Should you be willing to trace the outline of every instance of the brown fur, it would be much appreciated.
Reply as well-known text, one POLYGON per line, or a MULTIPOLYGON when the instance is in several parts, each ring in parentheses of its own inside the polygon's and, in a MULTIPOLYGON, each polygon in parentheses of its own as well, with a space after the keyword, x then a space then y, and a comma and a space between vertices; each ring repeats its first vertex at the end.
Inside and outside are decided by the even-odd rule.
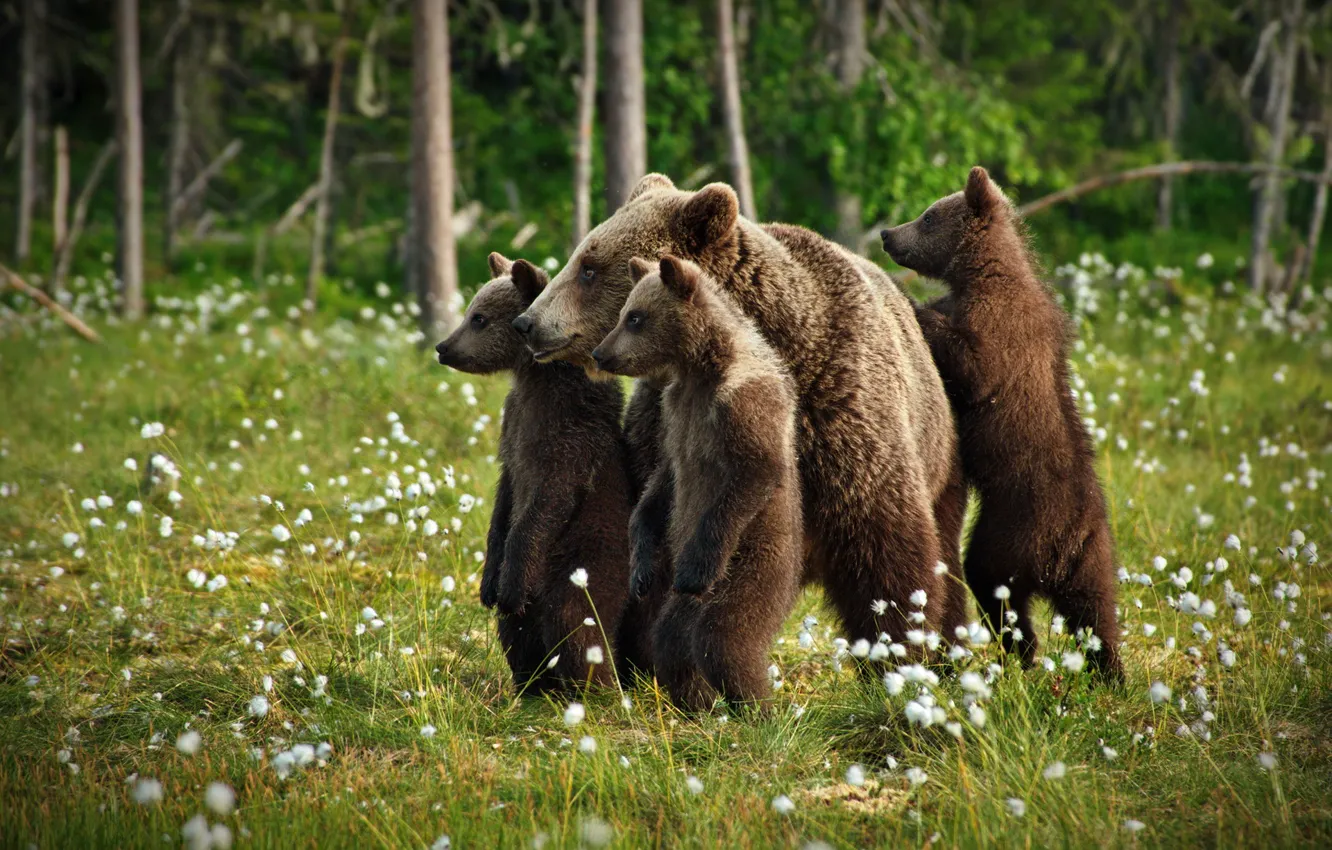
POLYGON ((634 259, 632 276, 638 278, 615 328, 592 354, 603 371, 652 379, 666 386, 660 403, 665 461, 658 466, 631 520, 632 583, 636 591, 652 585, 661 566, 654 557, 665 541, 674 565, 673 590, 658 621, 655 638, 657 673, 676 702, 692 711, 710 706, 718 692, 733 704, 760 704, 771 692, 765 668, 772 643, 795 599, 801 571, 802 528, 794 428, 796 402, 793 383, 779 359, 750 321, 694 264, 667 255, 652 273, 645 261, 634 259))
POLYGON ((1112 539, 1100 484, 1095 473, 1093 447, 1070 390, 1067 360, 1068 320, 1034 270, 1016 213, 982 167, 973 168, 965 191, 940 199, 915 221, 882 232, 884 247, 897 263, 948 283, 951 294, 917 315, 946 384, 957 417, 966 476, 980 491, 981 509, 966 555, 965 574, 993 625, 1000 629, 1003 604, 993 596, 996 586, 1008 585, 1021 641, 1005 636, 1029 663, 1038 647, 1028 611, 1032 594, 1048 596, 1072 632, 1090 628, 1100 640, 1103 651, 1089 654, 1089 660, 1115 677, 1121 676, 1112 539))
POLYGON ((585 618, 594 616, 590 598, 607 636, 618 645, 621 628, 644 630, 641 623, 624 620, 628 585, 628 522, 632 504, 626 452, 619 421, 624 397, 615 382, 593 382, 578 368, 565 363, 535 364, 510 324, 546 284, 545 274, 522 259, 513 263, 493 253, 490 266, 496 277, 476 293, 460 327, 437 347, 440 363, 477 375, 510 370, 514 382, 505 402, 500 441, 501 473, 495 496, 481 585, 481 601, 488 607, 498 607, 500 638, 519 690, 535 694, 554 687, 575 688, 589 680, 610 685, 613 651, 597 626, 584 626, 585 618), (579 566, 588 572, 587 591, 574 586, 568 578, 579 566), (585 652, 591 646, 602 646, 605 659, 601 665, 588 665, 585 652), (548 673, 546 663, 557 655, 559 660, 548 673))
MULTIPOLYGON (((884 272, 805 229, 788 225, 757 225, 738 216, 738 203, 731 187, 715 183, 695 192, 679 191, 662 175, 648 175, 623 207, 586 237, 551 284, 515 324, 539 359, 565 359, 595 371, 592 348, 612 330, 633 285, 627 262, 634 256, 657 258, 668 252, 697 263, 754 323, 788 369, 798 392, 797 428, 806 538, 806 580, 821 581, 852 639, 876 639, 883 630, 900 640, 909 628, 910 594, 919 588, 928 591, 927 622, 936 629, 944 618, 946 578, 935 573, 934 565, 957 551, 957 541, 940 542, 935 507, 948 488, 954 464, 956 436, 943 388, 908 302, 884 272), (879 599, 897 604, 881 616, 873 613, 872 604, 879 599)), ((650 419, 661 391, 650 381, 639 381, 629 409, 650 419)), ((631 419, 625 426, 642 443, 658 443, 649 424, 631 419)))

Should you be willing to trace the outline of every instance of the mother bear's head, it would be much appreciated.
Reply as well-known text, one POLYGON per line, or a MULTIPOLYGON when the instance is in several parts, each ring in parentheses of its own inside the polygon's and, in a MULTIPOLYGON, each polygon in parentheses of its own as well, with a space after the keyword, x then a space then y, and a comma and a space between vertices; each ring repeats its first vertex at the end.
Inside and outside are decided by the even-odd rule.
POLYGON ((528 309, 512 322, 538 361, 564 360, 580 365, 598 375, 591 351, 615 328, 620 311, 634 285, 628 261, 637 256, 655 258, 670 253, 702 262, 708 253, 733 239, 739 214, 735 191, 723 183, 710 184, 695 192, 679 191, 668 177, 651 173, 641 179, 622 208, 588 234, 565 265, 528 309))

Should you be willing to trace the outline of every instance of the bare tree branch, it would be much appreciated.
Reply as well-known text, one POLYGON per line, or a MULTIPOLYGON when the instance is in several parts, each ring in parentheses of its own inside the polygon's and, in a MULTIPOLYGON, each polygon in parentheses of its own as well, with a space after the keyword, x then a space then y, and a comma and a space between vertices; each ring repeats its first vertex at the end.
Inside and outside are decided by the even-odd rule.
POLYGON ((1232 173, 1256 175, 1273 175, 1277 177, 1315 183, 1328 182, 1332 179, 1316 172, 1269 166, 1263 164, 1208 161, 1182 161, 1147 166, 1095 177, 1037 199, 1019 207, 1018 212, 1024 216, 1034 215, 1060 203, 1073 200, 1098 190, 1139 180, 1198 173, 1232 173))
POLYGON ((242 141, 238 138, 231 141, 216 158, 200 171, 186 188, 177 195, 170 207, 169 216, 174 224, 186 208, 206 187, 209 181, 214 177, 233 159, 240 153, 243 147, 242 141))
POLYGON ((52 312, 66 324, 90 342, 100 343, 101 339, 99 335, 78 318, 39 289, 26 282, 15 272, 0 264, 0 273, 9 284, 19 291, 36 301, 41 305, 52 312))

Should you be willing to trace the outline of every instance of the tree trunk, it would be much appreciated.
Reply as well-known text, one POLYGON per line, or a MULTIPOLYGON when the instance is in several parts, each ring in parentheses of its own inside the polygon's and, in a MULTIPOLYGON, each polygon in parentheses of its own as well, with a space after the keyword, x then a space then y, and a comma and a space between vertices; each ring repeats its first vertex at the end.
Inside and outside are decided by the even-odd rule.
MULTIPOLYGON (((1280 53, 1273 58, 1269 72, 1272 76, 1265 110, 1269 131, 1265 162, 1274 169, 1281 164, 1285 151, 1299 47, 1300 26, 1305 0, 1287 0, 1283 17, 1280 53)), ((1255 197, 1255 208, 1248 273, 1248 282, 1252 291, 1261 293, 1265 287, 1270 264, 1269 250, 1276 210, 1279 205, 1280 181, 1276 173, 1270 171, 1262 181, 1255 197)))
POLYGON ((142 317, 144 311, 143 272, 143 163, 138 15, 138 0, 116 0, 117 55, 117 132, 119 151, 119 271, 123 287, 123 315, 132 320, 142 317))
POLYGON ((164 254, 169 265, 174 258, 176 250, 176 233, 182 218, 176 209, 176 201, 185 185, 191 134, 191 103, 193 66, 198 57, 191 55, 189 33, 190 0, 178 0, 179 12, 179 28, 171 48, 171 120, 167 161, 167 179, 164 224, 164 254))
POLYGON ((415 264, 421 326, 427 345, 445 337, 456 321, 454 306, 457 290, 457 273, 453 223, 453 168, 451 126, 450 67, 447 0, 413 0, 413 85, 412 154, 415 244, 410 249, 415 264))
POLYGON ((734 30, 734 14, 732 0, 717 0, 719 53, 720 67, 723 91, 723 108, 734 187, 737 193, 742 215, 752 220, 757 219, 749 161, 749 156, 743 123, 739 65, 734 30))
POLYGON ((50 286, 52 293, 58 293, 62 288, 71 267, 73 251, 82 233, 91 200, 111 159, 117 153, 117 145, 115 141, 110 141, 103 146, 86 180, 75 205, 68 233, 61 245, 55 261, 50 286))
POLYGON ((582 65, 578 85, 578 111, 575 146, 574 202, 572 243, 576 248, 590 231, 593 128, 597 82, 597 0, 583 0, 582 65))
POLYGON ((68 208, 70 185, 70 167, 67 128, 62 125, 55 128, 54 139, 54 167, 55 171, 52 212, 53 234, 53 256, 58 255, 67 237, 68 227, 68 208))
MULTIPOLYGON (((834 60, 838 81, 842 90, 848 97, 860 83, 867 65, 868 51, 865 25, 866 11, 866 0, 835 0, 835 18, 833 22, 834 48, 834 60)), ((840 244, 859 254, 864 233, 861 200, 858 194, 845 187, 836 187, 834 201, 837 218, 835 238, 840 244)))
POLYGON ((1323 181, 1317 184, 1306 243, 1307 249, 1302 266, 1294 281, 1293 299, 1299 299, 1299 288, 1310 280, 1325 221, 1328 203, 1329 185, 1332 181, 1332 61, 1324 59, 1322 70, 1322 82, 1321 87, 1324 141, 1324 164, 1321 174, 1323 181))
POLYGON ((335 140, 340 108, 340 91, 348 34, 351 18, 352 0, 344 0, 340 30, 333 48, 329 94, 321 154, 319 180, 319 193, 316 206, 311 245, 311 256, 307 279, 305 304, 306 310, 313 311, 317 303, 318 287, 324 273, 333 181, 335 140))
POLYGON ((604 136, 606 168, 606 213, 611 214, 625 202, 638 181, 647 172, 646 139, 646 118, 642 45, 643 32, 642 13, 642 0, 604 0, 603 13, 607 38, 606 89, 604 136))
MULTIPOLYGON (((1173 161, 1177 157, 1182 108, 1180 31, 1184 0, 1170 0, 1165 27, 1164 44, 1165 61, 1163 71, 1164 78, 1163 119, 1163 147, 1166 161, 1173 161)), ((1172 227, 1173 195, 1173 178, 1164 177, 1158 187, 1156 226, 1159 231, 1170 231, 1172 227)))
POLYGON ((38 191, 38 154, 41 92, 45 82, 43 78, 43 59, 40 49, 40 42, 45 22, 45 0, 24 0, 21 51, 21 108, 19 182, 19 201, 17 213, 15 258, 20 265, 27 259, 31 251, 32 227, 38 191))

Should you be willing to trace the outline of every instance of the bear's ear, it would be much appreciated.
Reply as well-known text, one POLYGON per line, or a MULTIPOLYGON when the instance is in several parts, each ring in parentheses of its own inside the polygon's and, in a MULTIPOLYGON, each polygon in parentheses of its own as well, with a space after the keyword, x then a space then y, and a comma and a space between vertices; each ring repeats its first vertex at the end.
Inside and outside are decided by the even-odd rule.
POLYGON ((652 271, 652 266, 649 261, 639 257, 634 257, 629 260, 630 277, 635 284, 652 271))
POLYGON ((535 266, 525 259, 519 259, 511 264, 509 272, 516 290, 524 302, 529 304, 537 298, 545 287, 548 281, 548 277, 545 271, 535 266))
POLYGON ((674 185, 670 178, 660 173, 649 173, 640 179, 625 202, 627 203, 634 200, 646 192, 655 189, 675 189, 674 185))
POLYGON ((488 257, 488 262, 492 278, 498 278, 509 274, 513 262, 498 252, 491 252, 488 257))
POLYGON ((976 166, 971 169, 964 193, 965 199, 970 210, 977 216, 985 216, 991 214, 1004 200, 1002 195, 990 178, 986 169, 980 166, 976 166))
POLYGON ((667 290, 686 302, 691 302, 697 290, 700 271, 694 264, 669 254, 661 258, 659 267, 663 284, 667 290))
POLYGON ((688 247, 697 253, 726 236, 735 227, 739 212, 738 198, 731 186, 721 183, 712 183, 695 192, 686 202, 680 214, 680 221, 688 247))

